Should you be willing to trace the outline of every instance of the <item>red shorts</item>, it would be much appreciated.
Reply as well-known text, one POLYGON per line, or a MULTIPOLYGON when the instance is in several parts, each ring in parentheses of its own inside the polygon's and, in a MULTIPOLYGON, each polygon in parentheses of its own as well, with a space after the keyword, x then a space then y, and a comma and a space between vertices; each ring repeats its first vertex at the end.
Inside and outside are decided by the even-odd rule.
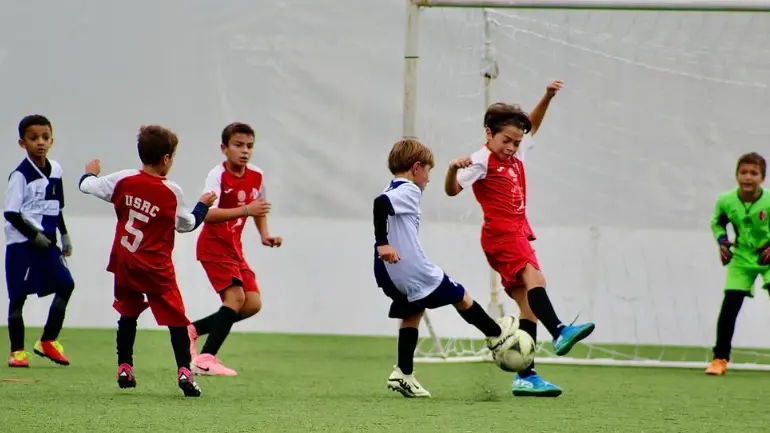
POLYGON ((126 278, 116 274, 115 279, 113 308, 122 316, 137 318, 149 306, 159 326, 169 326, 178 327, 187 326, 191 323, 187 317, 182 297, 175 280, 168 284, 161 290, 150 292, 142 291, 146 287, 158 287, 150 285, 157 282, 145 281, 136 275, 126 278))
POLYGON ((259 293, 259 288, 254 273, 246 262, 223 262, 201 261, 201 264, 209 279, 211 284, 216 292, 219 293, 228 288, 234 286, 242 286, 245 292, 255 292, 259 293))
POLYGON ((504 235, 487 238, 482 237, 481 244, 489 264, 493 269, 501 275, 502 285, 507 289, 520 286, 524 283, 520 278, 521 271, 529 264, 540 270, 539 264, 534 251, 528 238, 520 236, 504 235))

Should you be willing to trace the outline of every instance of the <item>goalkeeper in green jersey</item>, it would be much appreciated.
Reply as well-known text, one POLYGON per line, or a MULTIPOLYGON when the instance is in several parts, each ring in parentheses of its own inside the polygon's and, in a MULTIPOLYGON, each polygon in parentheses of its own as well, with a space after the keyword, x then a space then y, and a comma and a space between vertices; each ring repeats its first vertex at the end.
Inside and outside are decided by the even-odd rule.
POLYGON ((726 373, 736 321, 744 300, 747 296, 752 298, 756 279, 760 276, 764 288, 770 291, 770 191, 762 188, 766 173, 766 160, 757 153, 749 153, 740 157, 737 164, 736 172, 737 188, 720 195, 716 203, 715 210, 711 223, 712 232, 719 246, 722 263, 726 268, 725 293, 717 323, 716 343, 713 349, 713 359, 705 374, 722 376, 726 373), (730 242, 726 229, 728 224, 732 225, 735 238, 730 242))

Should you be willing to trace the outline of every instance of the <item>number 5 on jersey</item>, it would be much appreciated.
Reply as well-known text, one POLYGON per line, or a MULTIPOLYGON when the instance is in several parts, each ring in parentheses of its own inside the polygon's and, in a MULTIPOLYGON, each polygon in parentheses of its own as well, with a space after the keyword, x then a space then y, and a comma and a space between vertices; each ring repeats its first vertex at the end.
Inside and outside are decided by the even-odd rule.
POLYGON ((125 236, 121 237, 121 245, 125 247, 130 253, 135 253, 138 249, 143 238, 143 234, 142 231, 135 227, 135 222, 139 221, 146 224, 149 220, 149 217, 134 210, 130 210, 127 221, 124 227, 128 234, 132 235, 133 239, 129 242, 129 236, 125 236))

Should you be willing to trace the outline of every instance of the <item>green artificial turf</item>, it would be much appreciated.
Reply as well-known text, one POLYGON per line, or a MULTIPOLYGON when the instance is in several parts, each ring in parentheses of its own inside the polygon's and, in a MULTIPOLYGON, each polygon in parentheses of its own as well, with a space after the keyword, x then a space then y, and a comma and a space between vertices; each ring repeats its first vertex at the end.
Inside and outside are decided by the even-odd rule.
MULTIPOLYGON (((428 400, 411 400, 386 390, 385 383, 394 363, 395 339, 388 338, 233 333, 220 354, 225 364, 239 371, 238 377, 197 377, 204 394, 200 399, 184 399, 175 384, 175 368, 167 332, 139 331, 134 365, 139 387, 132 390, 119 390, 115 382, 114 330, 64 330, 61 340, 73 365, 62 367, 35 356, 30 369, 12 369, 0 365, 0 413, 9 431, 84 432, 291 432, 491 432, 556 433, 655 432, 698 433, 736 431, 743 433, 768 431, 767 403, 770 399, 770 372, 731 371, 726 377, 706 377, 701 370, 652 368, 588 367, 544 365, 537 369, 543 377, 565 388, 565 393, 557 399, 514 398, 510 393, 511 377, 487 363, 457 364, 417 364, 417 377, 434 396, 428 400)), ((39 330, 27 331, 30 349, 39 330)))

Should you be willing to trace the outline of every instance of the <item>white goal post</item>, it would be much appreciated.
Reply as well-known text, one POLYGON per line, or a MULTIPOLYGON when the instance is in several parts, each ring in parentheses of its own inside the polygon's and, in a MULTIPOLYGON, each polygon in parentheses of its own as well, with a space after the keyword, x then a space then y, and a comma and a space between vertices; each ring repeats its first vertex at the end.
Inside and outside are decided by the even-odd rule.
MULTIPOLYGON (((661 12, 711 12, 760 13, 767 17, 770 10, 770 0, 647 0, 641 1, 605 0, 576 0, 566 1, 544 0, 406 0, 403 111, 402 133, 404 138, 417 138, 425 132, 418 130, 418 81, 420 61, 420 17, 423 10, 432 8, 475 9, 480 11, 480 25, 482 46, 477 47, 481 66, 477 68, 480 92, 483 96, 483 105, 478 106, 479 118, 487 106, 496 101, 492 85, 504 71, 500 70, 493 40, 493 30, 496 20, 490 16, 491 12, 514 9, 567 11, 574 10, 661 12)), ((550 344, 540 345, 537 363, 582 364, 588 365, 704 368, 709 361, 710 349, 701 342, 692 346, 683 338, 681 344, 665 345, 662 337, 659 343, 647 341, 628 341, 626 345, 617 341, 590 343, 576 356, 556 357, 549 352, 550 344)), ((463 362, 486 361, 491 359, 481 339, 462 338, 446 335, 431 319, 429 312, 423 318, 429 334, 422 338, 415 355, 415 362, 463 362)), ((770 87, 770 77, 760 82, 743 79, 706 77, 687 71, 676 71, 680 77, 691 77, 694 81, 718 83, 722 85, 761 90, 762 95, 767 95, 770 87)), ((732 362, 731 369, 770 370, 770 349, 744 350, 742 360, 732 362)), ((490 270, 488 311, 495 317, 505 314, 501 298, 506 296, 499 286, 497 273, 490 270)), ((702 318, 703 334, 712 335, 716 315, 702 318)), ((591 227, 589 237, 595 249, 599 235, 596 227, 591 227)), ((643 65, 650 70, 671 71, 668 66, 643 65)), ((597 322, 597 327, 616 325, 597 322)), ((591 52, 588 48, 580 48, 585 52, 591 52)), ((761 107, 762 102, 757 102, 754 106, 761 107)), ((667 330, 657 330, 663 335, 667 330)), ((766 70, 770 73, 770 61, 766 70)), ((473 127, 481 129, 480 123, 473 127)), ((725 166, 735 163, 730 160, 725 166)), ((521 103, 526 101, 508 101, 521 103)))

